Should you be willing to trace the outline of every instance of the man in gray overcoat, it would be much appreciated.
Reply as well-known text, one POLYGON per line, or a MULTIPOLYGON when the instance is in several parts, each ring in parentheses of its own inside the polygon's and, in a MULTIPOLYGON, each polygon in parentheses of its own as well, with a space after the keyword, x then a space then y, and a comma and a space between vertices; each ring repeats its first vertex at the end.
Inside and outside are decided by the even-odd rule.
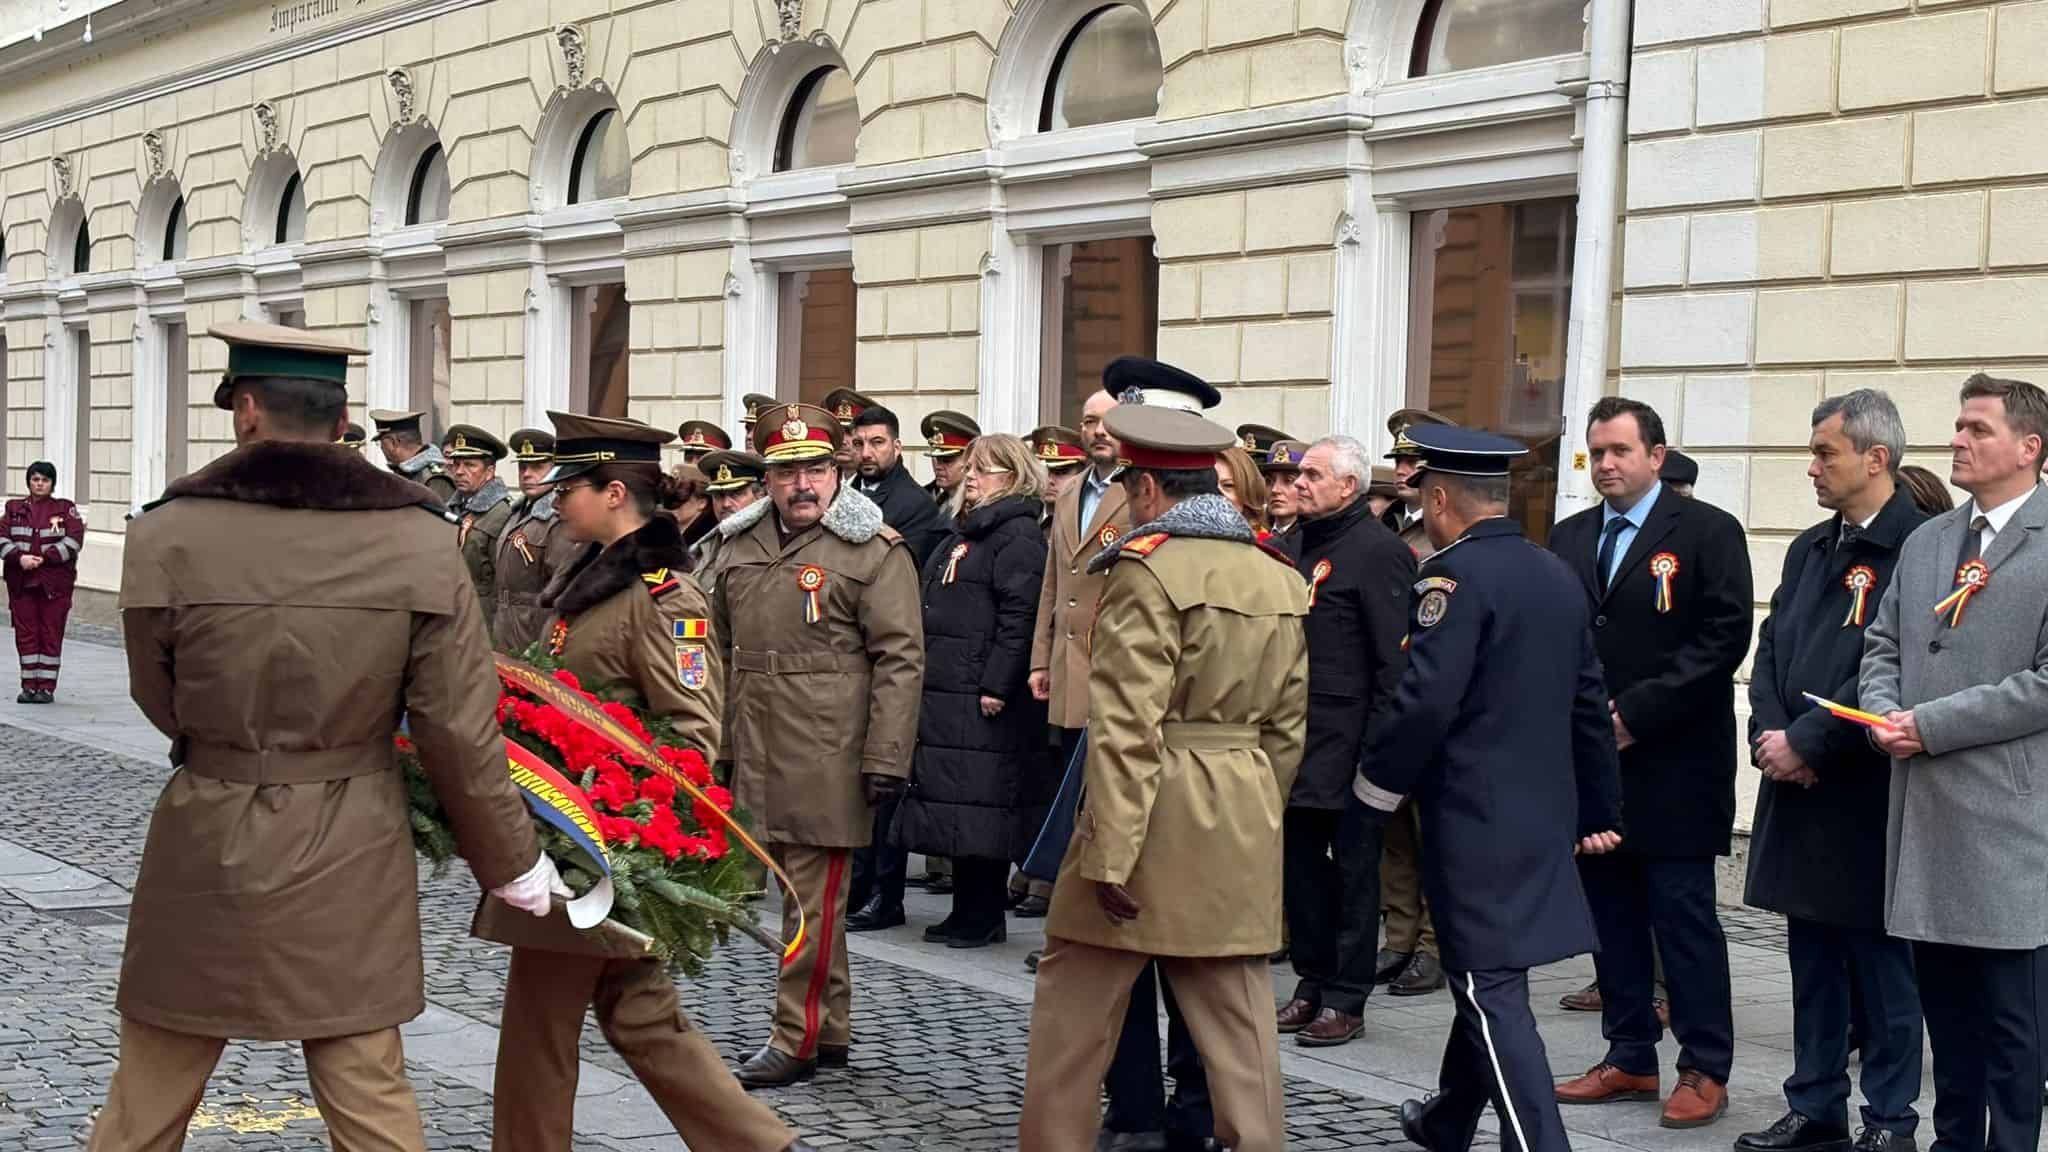
POLYGON ((1860 707, 1885 718, 1872 737, 1893 759, 1887 830, 1885 914, 1888 933, 1911 940, 1934 1064, 1936 1145, 1959 1152, 2034 1152, 2042 1120, 2042 1012, 2039 995, 2048 966, 2048 781, 2035 785, 2035 764, 2048 771, 2048 536, 2048 494, 2039 484, 2044 439, 2048 439, 2048 393, 2032 384, 1975 375, 1964 383, 1952 450, 1952 482, 1972 496, 1961 508, 1930 520, 1909 537, 1867 637, 1860 677, 1860 707))

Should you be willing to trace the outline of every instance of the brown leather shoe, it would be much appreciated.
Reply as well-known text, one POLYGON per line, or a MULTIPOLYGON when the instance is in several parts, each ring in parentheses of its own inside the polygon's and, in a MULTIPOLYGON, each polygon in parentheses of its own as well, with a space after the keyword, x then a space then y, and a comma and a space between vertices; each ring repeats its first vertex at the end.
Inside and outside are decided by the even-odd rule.
POLYGON ((1296 1034, 1296 1044, 1306 1047, 1333 1047, 1345 1044, 1358 1037, 1363 1032, 1363 1020, 1361 1016, 1346 1014, 1333 1009, 1323 1008, 1316 1016, 1314 1020, 1296 1034))
POLYGON ((1318 1008, 1304 999, 1296 998, 1290 1000, 1279 1009, 1276 1016, 1278 1031, 1283 1034, 1298 1033, 1317 1017, 1318 1008))
POLYGON ((1588 1105, 1630 1101, 1656 1101, 1661 1093, 1657 1075, 1639 1076, 1629 1074, 1612 1064, 1604 1061, 1590 1068, 1584 1075, 1556 1086, 1555 1095, 1559 1104, 1588 1105))
POLYGON ((1586 1012, 1600 1012, 1603 1007, 1603 1002, 1596 979, 1583 988, 1562 996, 1559 1001, 1560 1007, 1567 1011, 1586 1012))
POLYGON ((815 1075, 818 1063, 816 1059, 802 1060, 769 1046, 765 1046, 735 1070, 735 1077, 743 1087, 750 1089, 762 1087, 781 1087, 809 1080, 815 1075))
POLYGON ((1695 1069, 1687 1069, 1680 1072, 1678 1085, 1664 1105, 1660 1122, 1662 1127, 1673 1129, 1689 1129, 1707 1126, 1718 1120, 1726 1111, 1728 1100, 1725 1084, 1695 1069))

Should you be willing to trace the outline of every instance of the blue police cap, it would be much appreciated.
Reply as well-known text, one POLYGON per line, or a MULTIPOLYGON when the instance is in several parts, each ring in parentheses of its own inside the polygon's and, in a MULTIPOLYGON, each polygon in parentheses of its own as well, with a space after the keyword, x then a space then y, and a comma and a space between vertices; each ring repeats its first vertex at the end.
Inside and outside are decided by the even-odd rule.
POLYGON ((1431 471, 1459 475, 1489 477, 1508 475, 1514 458, 1526 454, 1528 448, 1520 441, 1475 429, 1446 425, 1418 425, 1409 427, 1405 435, 1421 452, 1423 462, 1409 481, 1410 487, 1417 486, 1419 476, 1431 471))

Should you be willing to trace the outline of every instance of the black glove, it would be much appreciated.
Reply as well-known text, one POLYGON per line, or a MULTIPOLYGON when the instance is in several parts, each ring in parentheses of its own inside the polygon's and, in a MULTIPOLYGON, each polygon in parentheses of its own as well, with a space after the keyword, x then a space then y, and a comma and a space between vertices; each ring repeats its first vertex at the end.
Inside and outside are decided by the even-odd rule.
POLYGON ((866 801, 871 807, 880 805, 898 796, 905 790, 906 782, 903 778, 879 773, 863 773, 862 778, 866 801))

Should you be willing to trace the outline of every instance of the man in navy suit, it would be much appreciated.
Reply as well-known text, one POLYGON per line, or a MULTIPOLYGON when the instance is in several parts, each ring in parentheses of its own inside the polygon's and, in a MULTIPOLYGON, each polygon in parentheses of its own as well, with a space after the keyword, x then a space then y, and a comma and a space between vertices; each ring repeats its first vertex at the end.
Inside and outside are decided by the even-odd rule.
POLYGON ((1750 644, 1754 598, 1745 535, 1736 519, 1707 501, 1686 498, 1658 479, 1667 455, 1662 421, 1648 404, 1607 396, 1591 409, 1587 444, 1602 505, 1572 516, 1553 529, 1548 547, 1579 573, 1605 678, 1623 780, 1623 817, 1631 841, 1620 853, 1581 860, 1580 870, 1600 935, 1596 960, 1608 1054, 1584 1075, 1556 1087, 1560 1102, 1586 1105, 1659 1098, 1658 1042, 1663 1031, 1654 1007, 1653 947, 1664 963, 1672 1030, 1680 1043, 1678 1084, 1662 1110, 1663 1127, 1688 1128, 1711 1124, 1725 1112, 1734 1043, 1727 943, 1716 913, 1715 858, 1729 852, 1734 813, 1737 754, 1733 680, 1750 644))
POLYGON ((1526 540, 1507 514, 1509 460, 1527 450, 1518 442, 1467 428, 1417 426, 1408 434, 1423 450, 1425 463, 1413 479, 1434 553, 1421 567, 1411 608, 1407 665, 1388 712, 1373 727, 1354 787, 1352 817, 1383 822, 1413 793, 1422 821, 1423 883, 1457 1010, 1442 1064, 1439 1095, 1401 1107, 1404 1134, 1430 1152, 1467 1152, 1484 1105, 1494 1104, 1506 1152, 1567 1152, 1549 1065, 1528 1001, 1527 969, 1591 950, 1597 942, 1573 854, 1605 854, 1620 845, 1620 782, 1607 699, 1576 578, 1568 567, 1526 540))

